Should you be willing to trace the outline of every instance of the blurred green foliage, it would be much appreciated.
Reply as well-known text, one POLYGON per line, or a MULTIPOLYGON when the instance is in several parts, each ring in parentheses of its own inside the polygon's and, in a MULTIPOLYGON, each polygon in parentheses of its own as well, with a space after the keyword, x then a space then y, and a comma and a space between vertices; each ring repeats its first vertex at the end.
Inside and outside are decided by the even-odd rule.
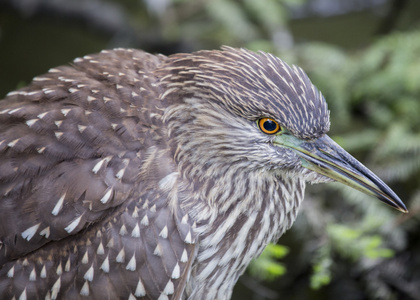
POLYGON ((247 267, 251 275, 260 280, 265 280, 272 281, 282 275, 286 273, 286 267, 282 264, 277 261, 286 256, 289 251, 287 247, 281 245, 273 244, 269 244, 265 249, 258 259, 252 261, 252 263, 247 267))
POLYGON ((316 290, 324 286, 329 284, 331 280, 331 268, 332 262, 331 255, 330 250, 331 252, 330 246, 325 245, 319 248, 312 263, 312 267, 313 273, 310 279, 310 284, 311 288, 316 290))

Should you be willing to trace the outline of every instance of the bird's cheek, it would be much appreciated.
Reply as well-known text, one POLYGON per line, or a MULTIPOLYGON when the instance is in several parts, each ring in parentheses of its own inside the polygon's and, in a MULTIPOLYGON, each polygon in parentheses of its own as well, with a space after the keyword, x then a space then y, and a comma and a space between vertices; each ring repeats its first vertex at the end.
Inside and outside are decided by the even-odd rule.
POLYGON ((275 154, 275 160, 274 162, 277 168, 282 169, 300 169, 303 167, 302 166, 299 155, 298 157, 295 152, 289 148, 278 146, 273 146, 275 151, 274 156, 275 154))

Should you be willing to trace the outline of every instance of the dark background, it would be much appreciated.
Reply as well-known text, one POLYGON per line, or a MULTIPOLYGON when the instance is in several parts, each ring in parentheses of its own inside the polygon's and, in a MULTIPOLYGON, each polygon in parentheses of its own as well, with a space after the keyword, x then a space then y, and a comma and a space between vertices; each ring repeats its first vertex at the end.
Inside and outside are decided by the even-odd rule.
POLYGON ((234 292, 235 299, 420 299, 420 235, 419 231, 420 189, 420 4, 418 0, 219 0, 212 1, 196 0, 0 0, 0 98, 10 91, 29 83, 32 77, 46 72, 51 67, 69 63, 75 58, 107 48, 122 47, 140 48, 150 52, 167 54, 217 48, 224 44, 232 46, 272 52, 289 63, 300 65, 324 94, 331 110, 331 134, 334 139, 386 181, 406 203, 411 213, 404 215, 371 198, 337 184, 332 184, 309 187, 303 207, 293 228, 280 239, 278 246, 273 246, 241 278, 234 292))

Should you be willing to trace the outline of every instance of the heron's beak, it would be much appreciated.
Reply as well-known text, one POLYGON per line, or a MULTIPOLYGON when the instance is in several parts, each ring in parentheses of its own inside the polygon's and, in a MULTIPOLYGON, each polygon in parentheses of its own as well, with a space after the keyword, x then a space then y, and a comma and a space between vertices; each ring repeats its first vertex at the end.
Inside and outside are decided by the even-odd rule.
POLYGON ((305 141, 288 134, 277 135, 273 143, 294 149, 301 158, 302 166, 337 181, 356 189, 366 194, 376 197, 381 201, 393 207, 402 212, 407 213, 408 211, 404 204, 394 192, 379 178, 326 135, 313 141, 305 141))

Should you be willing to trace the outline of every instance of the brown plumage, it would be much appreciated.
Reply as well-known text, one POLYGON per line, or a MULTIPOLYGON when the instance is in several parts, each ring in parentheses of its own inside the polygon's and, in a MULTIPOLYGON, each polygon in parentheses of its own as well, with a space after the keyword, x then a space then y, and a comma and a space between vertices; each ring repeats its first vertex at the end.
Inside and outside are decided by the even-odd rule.
POLYGON ((337 180, 366 192, 403 211, 405 207, 395 194, 379 179, 335 144, 325 135, 329 128, 329 113, 324 99, 301 69, 289 66, 272 55, 224 47, 224 51, 203 51, 166 57, 129 49, 118 49, 76 59, 71 66, 54 67, 46 74, 35 78, 29 86, 9 94, 0 104, 0 298, 31 299, 85 298, 98 299, 229 299, 234 285, 252 258, 256 257, 270 241, 274 241, 292 225, 303 197, 305 184, 337 180), (263 128, 278 124, 279 132, 265 134, 263 128), (261 123, 262 118, 269 118, 269 124, 261 123))

